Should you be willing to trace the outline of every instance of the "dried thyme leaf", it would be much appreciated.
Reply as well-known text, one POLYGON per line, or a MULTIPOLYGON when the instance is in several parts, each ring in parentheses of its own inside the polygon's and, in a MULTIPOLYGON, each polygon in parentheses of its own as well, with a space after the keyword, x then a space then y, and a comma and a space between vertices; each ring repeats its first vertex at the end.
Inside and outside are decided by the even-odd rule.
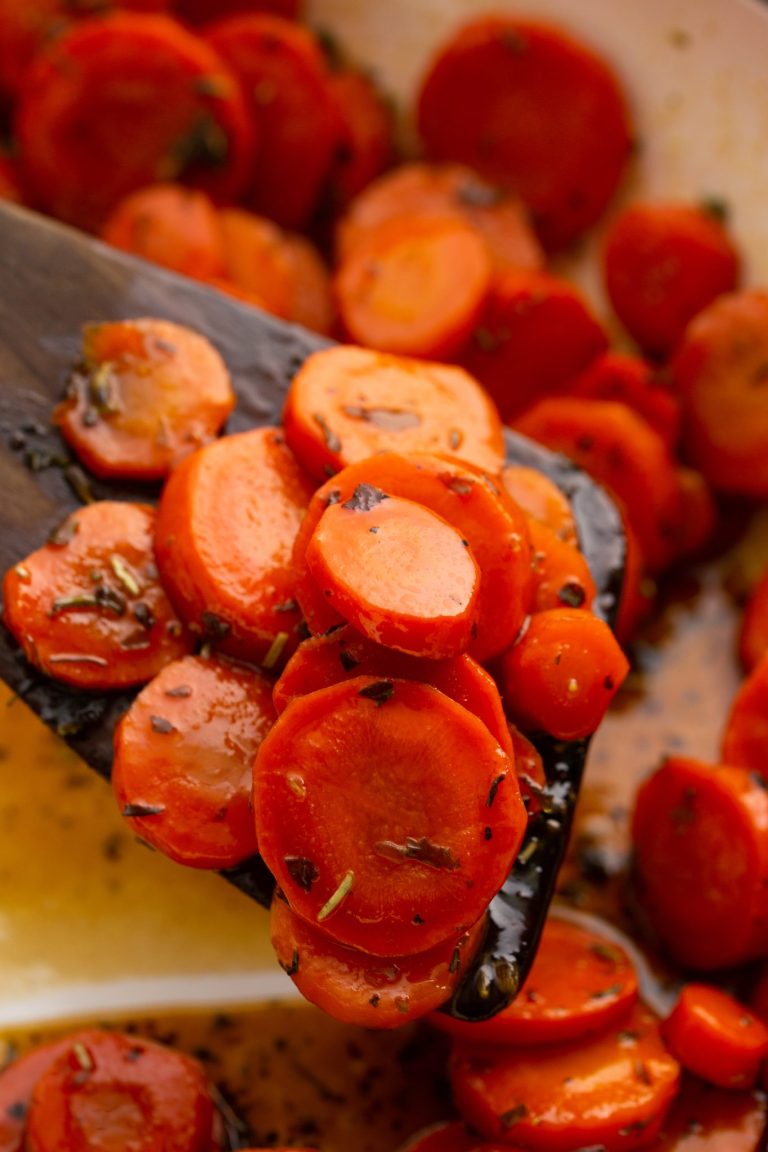
POLYGON ((359 696, 372 700, 378 708, 391 699, 394 694, 394 682, 391 680, 382 680, 374 682, 359 690, 359 696))

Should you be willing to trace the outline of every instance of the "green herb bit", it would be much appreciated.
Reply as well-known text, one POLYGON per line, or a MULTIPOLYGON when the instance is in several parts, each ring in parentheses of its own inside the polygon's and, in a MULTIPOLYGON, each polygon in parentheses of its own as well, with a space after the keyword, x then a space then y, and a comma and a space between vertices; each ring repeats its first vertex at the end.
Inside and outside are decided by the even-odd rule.
POLYGON ((127 563, 118 554, 112 554, 109 559, 110 566, 115 576, 128 593, 135 597, 140 595, 142 590, 139 582, 135 574, 127 563))
POLYGON ((353 870, 348 870, 338 886, 317 914, 317 922, 322 922, 335 912, 349 894, 354 885, 355 876, 353 870))
POLYGON ((262 662, 263 669, 271 670, 278 662, 282 656, 284 650, 289 639, 289 634, 285 632, 278 632, 275 636, 262 662))

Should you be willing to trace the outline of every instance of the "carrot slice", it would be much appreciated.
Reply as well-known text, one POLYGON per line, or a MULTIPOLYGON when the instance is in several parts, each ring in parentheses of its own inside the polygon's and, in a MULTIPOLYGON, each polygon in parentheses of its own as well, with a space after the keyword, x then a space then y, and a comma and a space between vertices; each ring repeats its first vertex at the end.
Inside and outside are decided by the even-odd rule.
POLYGON ((555 1045, 581 1039, 617 1026, 631 1013, 638 994, 637 977, 631 960, 624 950, 612 941, 568 921, 551 916, 546 921, 531 971, 516 999, 497 1015, 485 1021, 470 1022, 436 1012, 429 1021, 441 1031, 474 1044, 517 1046, 555 1045))
POLYGON ((371 76, 353 67, 344 67, 341 71, 332 73, 330 79, 330 88, 336 103, 340 124, 340 137, 323 198, 334 215, 341 210, 389 166, 395 157, 394 122, 393 109, 371 76))
POLYGON ((290 560, 294 537, 313 489, 276 428, 264 427, 224 438, 187 457, 170 475, 159 502, 156 535, 156 560, 168 592, 192 630, 216 645, 221 652, 275 669, 297 646, 300 615, 294 597, 293 571, 290 560))
POLYGON ((757 774, 759 778, 768 780, 768 765, 766 761, 766 749, 768 745, 768 653, 766 653, 742 682, 731 703, 723 734, 721 751, 724 762, 757 774))
POLYGON ((40 1077, 60 1055, 71 1050, 71 1041, 66 1038, 32 1048, 0 1069, 0 1149, 4 1152, 25 1152, 26 1119, 34 1087, 40 1077))
POLYGON ((213 1102, 202 1066, 190 1057, 134 1034, 92 1029, 72 1034, 68 1047, 39 1078, 33 1091, 27 1122, 27 1147, 35 1152, 54 1152, 66 1148, 91 1152, 101 1148, 162 1147, 171 1152, 210 1152, 214 1122, 213 1102))
POLYGON ((579 608, 591 608, 597 596, 597 590, 588 565, 584 557, 577 547, 564 541, 553 531, 545 525, 531 518, 529 527, 532 549, 532 564, 534 576, 533 596, 531 610, 535 612, 564 607, 579 608))
POLYGON ((452 161, 470 165, 491 182, 516 191, 528 205, 541 238, 548 248, 563 248, 598 220, 615 193, 630 154, 632 131, 621 85, 609 64, 595 52, 560 29, 507 14, 481 16, 463 25, 439 48, 424 75, 417 98, 417 124, 429 158, 440 161, 452 161))
POLYGON ((427 1014, 449 999, 464 975, 485 933, 484 919, 457 938, 451 937, 427 951, 403 957, 375 957, 337 943, 320 928, 296 915, 279 894, 273 901, 270 914, 270 935, 278 960, 304 997, 334 1018, 357 1026, 383 1029, 400 1027, 427 1014))
POLYGON ((593 360, 586 369, 567 383, 565 390, 569 396, 600 400, 621 401, 643 418, 655 429, 672 451, 676 451, 680 439, 682 414, 680 400, 670 387, 668 377, 664 370, 657 370, 646 360, 620 352, 608 351, 593 360))
POLYGON ((505 422, 509 423, 543 397, 562 391, 571 379, 607 348, 607 335, 578 288, 563 279, 540 271, 513 269, 497 277, 472 337, 462 356, 462 364, 488 391, 505 422))
POLYGON ((669 1050, 685 1069, 709 1083, 726 1088, 752 1088, 756 1083, 761 1064, 768 1052, 768 1028, 740 1002, 720 989, 707 984, 689 983, 682 990, 672 1011, 662 1024, 662 1035, 669 1050))
POLYGON ((342 262, 333 281, 342 327, 351 341, 390 353, 439 360, 450 360, 462 350, 474 328, 491 286, 492 269, 489 252, 483 238, 459 216, 407 215, 381 225, 367 241, 356 246, 342 262))
POLYGON ((551 479, 534 468, 521 465, 508 464, 502 469, 501 478, 502 486, 527 515, 548 527, 564 542, 578 547, 578 537, 574 515, 568 498, 551 479))
POLYGON ((529 816, 533 815, 541 810, 542 793, 548 782, 542 756, 536 747, 515 725, 508 721, 507 726, 511 740, 521 794, 529 816))
POLYGON ((604 238, 602 255, 604 284, 613 309, 628 333, 645 352, 655 356, 666 356, 674 349, 690 320, 719 295, 736 289, 740 274, 740 256, 727 231, 721 207, 705 203, 635 201, 617 214, 609 224, 604 238))
POLYGON ((277 716, 271 698, 273 682, 257 670, 211 657, 191 656, 166 666, 141 692, 121 720, 116 731, 112 786, 121 812, 137 835, 178 863, 201 868, 229 868, 257 852, 251 805, 252 763, 257 749, 277 716))
POLYGON ((768 651, 768 569, 752 588, 745 606, 739 631, 738 644, 739 659, 747 672, 752 672, 761 659, 768 651))
POLYGON ((446 658, 466 650, 471 642, 481 573, 465 539, 445 520, 417 502, 390 496, 370 484, 360 484, 348 501, 327 506, 307 544, 306 563, 310 574, 333 609, 371 640, 418 657, 446 658))
POLYGON ((121 12, 82 23, 52 42, 36 57, 22 88, 14 115, 25 177, 38 204, 53 215, 86 228, 97 229, 121 197, 150 183, 178 180, 202 188, 219 201, 239 196, 252 168, 254 142, 253 127, 242 92, 234 76, 209 46, 168 16, 121 12))
POLYGON ((308 357, 289 387, 282 418, 287 442, 308 472, 321 482, 341 468, 380 451, 449 453, 497 475, 504 461, 503 429, 495 408, 476 381, 458 367, 425 363, 343 344, 319 351, 308 357))
POLYGON ((680 964, 697 972, 727 967, 765 953, 765 892, 768 880, 768 794, 747 772, 732 766, 711 766, 689 758, 670 757, 638 790, 632 826, 638 897, 666 951, 680 964))
POLYGON ((652 1146, 678 1089, 680 1067, 664 1047, 655 1016, 645 1007, 636 1006, 620 1029, 615 1027, 589 1040, 576 1040, 554 1046, 485 1050, 464 1042, 455 1044, 451 1062, 451 1080, 455 1104, 465 1121, 487 1138, 519 1142, 523 1147, 544 1152, 567 1152, 596 1144, 608 1152, 652 1146))
POLYGON ((547 732, 558 740, 575 740, 589 735, 597 729, 612 699, 627 675, 630 665, 607 624, 586 609, 552 608, 535 613, 516 643, 502 654, 499 662, 498 679, 506 710, 514 722, 527 731, 547 732))
POLYGON ((766 1123, 767 1115, 765 1095, 759 1092, 742 1092, 716 1088, 690 1076, 684 1076, 680 1091, 666 1116, 657 1143, 653 1145, 654 1152, 752 1152, 759 1147, 766 1123))
POLYGON ((149 681, 166 664, 190 652, 191 640, 176 615, 157 577, 153 553, 155 513, 150 506, 99 500, 71 514, 45 545, 6 572, 3 586, 4 620, 30 662, 49 676, 81 688, 116 689, 149 681))
POLYGON ((183 457, 214 438, 235 406, 235 395, 227 369, 218 351, 205 337, 190 329, 168 321, 153 318, 89 324, 84 327, 82 361, 70 375, 65 400, 54 410, 53 419, 87 468, 97 476, 152 480, 164 478, 183 457))
POLYGON ((362 676, 297 698, 285 709, 261 746, 254 765, 254 803, 259 849, 293 909, 300 916, 323 927, 336 941, 380 955, 409 955, 461 934, 477 921, 505 879, 520 844, 526 820, 512 763, 480 720, 433 688, 413 682, 362 676))

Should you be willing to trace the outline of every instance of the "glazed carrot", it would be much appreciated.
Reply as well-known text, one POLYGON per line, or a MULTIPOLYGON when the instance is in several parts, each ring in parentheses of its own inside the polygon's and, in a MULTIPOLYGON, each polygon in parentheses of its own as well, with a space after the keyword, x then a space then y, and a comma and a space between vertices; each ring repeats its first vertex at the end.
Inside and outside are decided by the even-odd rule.
POLYGON ((453 366, 426 363, 342 344, 311 354, 290 384, 283 413, 283 424, 287 442, 307 471, 321 483, 341 468, 380 451, 389 450, 405 453, 416 451, 447 452, 497 475, 504 460, 503 429, 497 413, 483 390, 467 373, 453 366))
POLYGON ((110 213, 101 230, 101 238, 115 247, 192 277, 204 280, 223 275, 225 271, 222 234, 217 212, 211 200, 204 192, 172 183, 163 183, 139 189, 120 200, 110 213))
POLYGON ((620 82, 607 62, 590 48, 559 29, 506 14, 481 16, 465 24, 439 47, 422 80, 417 97, 417 124, 429 158, 469 164, 488 180, 518 193, 529 208, 538 231, 547 248, 563 248, 597 221, 613 197, 630 155, 632 129, 620 82))
POLYGON ((99 476, 151 480, 163 478, 184 457, 216 436, 235 405, 235 396, 228 371, 220 355, 208 339, 190 329, 168 321, 153 318, 89 324, 83 330, 82 361, 70 375, 65 399, 56 407, 52 418, 87 469, 99 476))
POLYGON ((502 1144, 487 1144, 477 1133, 473 1132, 461 1121, 444 1121, 430 1126, 415 1135, 398 1148, 397 1152, 522 1152, 518 1146, 513 1146, 506 1142, 502 1144))
POLYGON ((352 251, 367 241, 383 226, 404 215, 459 215, 478 231, 487 244, 496 273, 511 268, 541 269, 544 264, 544 256, 524 208, 516 195, 488 183, 473 170, 463 165, 410 162, 399 166, 371 183, 348 207, 337 223, 336 236, 337 255, 342 260, 352 251))
POLYGON ((718 296, 736 289, 740 276, 740 255, 727 231, 721 208, 717 205, 667 201, 633 202, 612 219, 605 234, 602 255, 604 284, 613 309, 626 330, 644 352, 659 357, 669 354, 679 341, 688 322, 718 296))
POLYGON ((450 360, 461 352, 477 322, 491 287, 492 273, 491 257, 482 236, 459 216, 402 216, 379 227, 371 238, 355 247, 341 263, 333 280, 342 329, 351 342, 390 353, 439 360, 450 360))
POLYGON ((215 19, 242 13, 250 13, 257 12, 268 13, 290 19, 299 17, 300 0, 175 0, 174 9, 183 20, 194 25, 206 24, 215 19))
POLYGON ((633 964, 624 950, 614 942, 568 921, 551 916, 546 921, 531 971, 516 999, 497 1015, 485 1021, 470 1022, 438 1012, 429 1021, 440 1030, 476 1045, 503 1046, 556 1045, 582 1039, 618 1027, 630 1015, 638 994, 637 979, 633 964))
POLYGON ((768 650, 768 571, 767 569, 750 592, 744 610, 739 630, 738 645, 739 658, 746 671, 751 672, 768 650))
POLYGON ((326 635, 311 637, 300 644, 287 663, 273 688, 273 702, 278 714, 295 698, 344 680, 363 675, 384 679, 406 679, 430 685, 451 698, 482 720, 495 739, 508 755, 513 755, 513 744, 494 679, 476 661, 466 654, 443 660, 421 659, 376 644, 346 624, 326 635))
POLYGON ((759 1147, 767 1119, 765 1096, 760 1092, 735 1091, 716 1088, 693 1077, 683 1075, 681 1088, 664 1121, 657 1143, 653 1145, 654 1152, 752 1152, 759 1147))
POLYGON ((595 731, 628 672, 629 664, 607 624, 586 609, 570 608, 551 608, 534 614, 517 642, 504 652, 499 660, 498 679, 507 714, 525 731, 545 732, 560 740, 577 740, 595 731))
POLYGON ((66 1038, 38 1046, 13 1059, 0 1070, 0 1152, 25 1152, 25 1141, 26 1120, 33 1089, 38 1079, 62 1053, 68 1052, 71 1047, 70 1041, 66 1038))
POLYGON ((317 209, 321 192, 329 175, 341 130, 325 60, 316 39, 309 30, 279 16, 258 12, 229 16, 205 28, 205 39, 233 70, 249 100, 249 107, 258 132, 257 163, 248 198, 249 205, 256 213, 269 217, 284 227, 299 228, 307 224, 317 209))
POLYGON ((345 503, 328 504, 306 546, 307 569, 331 607, 369 639, 402 652, 434 659, 454 656, 467 649, 472 639, 481 572, 465 538, 444 519, 416 502, 389 495, 369 484, 360 484, 345 503))
POLYGON ((159 583, 153 557, 154 509, 145 505, 100 501, 86 506, 71 514, 45 545, 5 572, 3 588, 4 620, 30 662, 46 674, 80 688, 115 689, 148 682, 165 664, 190 652, 191 641, 159 583))
POLYGON ((283 712, 261 746, 254 765, 254 805, 259 849, 293 910, 342 943, 379 955, 406 955, 424 951, 467 930, 483 914, 490 898, 500 887, 519 848, 526 820, 512 763, 479 719, 433 688, 411 682, 362 676, 297 698, 283 712))
POLYGON ((212 48, 168 16, 122 12, 82 23, 49 44, 29 69, 14 113, 25 178, 38 205, 55 216, 88 229, 97 229, 120 198, 145 185, 165 181, 181 181, 201 188, 220 201, 240 195, 253 165, 254 129, 239 84, 212 48))
POLYGON ((768 794, 747 772, 732 766, 712 766, 685 757, 671 757, 639 788, 632 823, 637 894, 653 928, 667 952, 683 967, 702 972, 734 965, 764 953, 766 944, 765 915, 765 892, 768 869, 768 794))
POLYGON ((512 744, 514 758, 521 794, 527 811, 530 816, 541 810, 542 794, 548 783, 541 753, 535 746, 515 725, 508 721, 507 725, 512 744))
POLYGON ((607 335, 579 290, 563 279, 540 271, 514 269, 497 277, 472 337, 461 359, 463 365, 488 391, 505 422, 510 423, 542 398, 562 390, 569 380, 607 348, 607 335))
POLYGON ((214 1122, 214 1107, 203 1067, 190 1057, 138 1036, 93 1028, 73 1034, 67 1047, 39 1078, 34 1088, 27 1120, 26 1148, 31 1152, 59 1152, 64 1148, 87 1152, 107 1148, 163 1148, 170 1152, 210 1152, 214 1122))
POLYGON ((532 518, 529 522, 529 532, 532 546, 533 590, 531 610, 535 612, 564 607, 579 608, 591 608, 597 595, 597 590, 586 560, 577 547, 564 541, 553 531, 545 525, 532 518))
POLYGON ((682 399, 684 419, 684 447, 690 461, 715 489, 761 499, 768 495, 768 406, 764 400, 765 365, 768 358, 768 292, 752 289, 722 296, 700 312, 689 324, 669 365, 671 378, 682 399))
POLYGON ((290 563, 292 542, 313 489, 276 428, 265 427, 221 439, 187 458, 172 472, 159 502, 155 545, 157 564, 173 602, 193 630, 224 653, 254 662, 272 670, 280 666, 297 644, 300 617, 294 597, 293 575, 290 563))
POLYGON ((319 927, 297 916, 280 895, 273 900, 270 915, 270 935, 279 963, 305 998, 334 1018, 356 1026, 383 1029, 400 1027, 427 1014, 449 999, 465 975, 485 931, 484 920, 456 938, 450 938, 426 951, 403 957, 375 957, 337 943, 319 927))
POLYGON ((271 699, 273 682, 257 670, 216 658, 191 656, 166 666, 141 692, 117 726, 111 784, 121 812, 136 834, 176 862, 199 868, 230 868, 257 852, 251 809, 252 762, 260 743, 277 716, 271 699))
POLYGON ((488 1139, 519 1142, 523 1147, 544 1152, 568 1152, 596 1144, 608 1152, 652 1146, 678 1088, 680 1067, 664 1048, 656 1019, 648 1009, 637 1005, 624 1022, 589 1040, 578 1040, 551 1046, 483 1050, 467 1042, 456 1043, 451 1060, 451 1079, 454 1102, 464 1120, 488 1139))
POLYGON ((740 1002, 720 989, 707 984, 689 983, 683 988, 673 1009, 661 1026, 664 1042, 683 1068, 709 1083, 726 1088, 752 1088, 756 1083, 761 1064, 768 1052, 768 1028, 740 1002))
POLYGON ((575 520, 568 498, 551 479, 534 468, 521 465, 507 464, 502 470, 500 478, 503 487, 528 516, 539 521, 551 530, 563 541, 574 546, 578 546, 578 538, 575 520))
POLYGON ((372 76, 358 69, 348 66, 330 76, 330 88, 336 103, 340 129, 339 139, 323 197, 333 215, 341 210, 389 166, 395 158, 394 123, 393 110, 372 76))
POLYGON ((593 360, 580 374, 568 381, 564 390, 568 395, 590 399, 621 401, 646 420, 657 432, 674 453, 678 445, 681 429, 681 407, 679 397, 672 391, 665 373, 639 357, 620 352, 607 351, 593 360))
POLYGON ((757 774, 768 781, 768 763, 766 759, 766 750, 768 739, 768 651, 758 661, 739 687, 731 703, 723 733, 721 752, 724 762, 757 774))
POLYGON ((345 468, 315 492, 294 544, 293 556, 297 571, 296 593, 311 631, 322 632, 336 622, 325 600, 306 573, 306 545, 327 504, 348 501, 358 484, 371 484, 393 496, 404 497, 424 505, 458 529, 468 544, 481 572, 475 633, 469 652, 482 663, 500 652, 516 638, 530 607, 532 583, 530 541, 525 516, 488 475, 455 458, 419 452, 405 456, 392 452, 381 452, 345 468))

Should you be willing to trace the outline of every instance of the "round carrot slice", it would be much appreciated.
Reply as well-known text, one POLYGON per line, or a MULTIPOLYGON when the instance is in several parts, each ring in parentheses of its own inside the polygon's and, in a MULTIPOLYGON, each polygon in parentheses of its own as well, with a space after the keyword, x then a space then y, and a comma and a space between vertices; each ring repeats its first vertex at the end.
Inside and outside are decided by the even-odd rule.
POLYGON ((59 1152, 63 1148, 92 1152, 106 1148, 140 1148, 161 1147, 170 1152, 210 1152, 215 1110, 202 1066, 194 1059, 136 1035, 93 1029, 73 1034, 66 1051, 60 1054, 36 1082, 27 1119, 27 1148, 32 1152, 59 1152))
POLYGON ((435 659, 449 657, 466 650, 472 638, 480 579, 478 564, 458 530, 429 509, 413 501, 390 496, 370 484, 360 484, 347 501, 327 506, 308 542, 306 550, 307 569, 332 608, 371 640, 403 652, 435 659))
POLYGON ((336 104, 340 127, 340 136, 324 195, 324 199, 334 215, 342 209, 392 163, 395 153, 393 109, 389 101, 379 89, 373 77, 357 68, 347 66, 330 75, 330 88, 336 104))
POLYGON ((168 321, 153 318, 89 324, 84 328, 82 360, 69 378, 65 400, 55 408, 53 419, 86 467, 97 476, 149 480, 161 479, 185 456, 214 438, 235 406, 235 396, 228 371, 218 351, 205 337, 190 329, 168 321))
POLYGON ((608 351, 594 359, 585 370, 568 382, 565 390, 568 395, 597 400, 621 401, 643 418, 656 430, 672 451, 676 451, 680 439, 682 414, 680 400, 671 388, 665 371, 656 369, 646 360, 620 352, 608 351))
POLYGON ((733 765, 757 774, 759 778, 768 780, 768 764, 765 759, 768 746, 768 652, 765 653, 739 687, 731 703, 722 739, 722 757, 725 764, 733 765))
POLYGON ((239 196, 251 171, 254 145, 253 127, 239 84, 212 48, 168 16, 121 12, 82 23, 48 45, 29 70, 16 106, 15 125, 26 179, 39 206, 57 217, 86 228, 97 229, 117 202, 132 191, 152 183, 180 180, 204 189, 219 201, 239 196))
POLYGON ((71 1050, 71 1041, 67 1038, 32 1048, 0 1069, 0 1149, 4 1152, 25 1152, 26 1119, 34 1087, 40 1077, 54 1062, 58 1056, 71 1050))
POLYGON ((277 716, 271 699, 272 681, 257 670, 211 657, 191 656, 166 666, 141 692, 121 720, 116 731, 112 786, 121 812, 138 836, 177 862, 199 868, 230 868, 258 851, 251 808, 252 765, 257 749, 277 716))
POLYGON ((71 514, 45 545, 6 572, 3 585, 4 619, 28 660, 46 674, 83 689, 116 689, 149 681, 164 665, 190 652, 191 638, 181 624, 158 579, 153 552, 155 513, 150 506, 99 500, 71 514))
POLYGON ((631 151, 631 125, 621 85, 608 63, 586 45, 567 35, 562 30, 507 14, 481 16, 460 28, 437 52, 423 78, 417 100, 417 124, 430 159, 468 164, 490 181, 518 193, 530 209, 539 234, 548 248, 563 248, 598 220, 617 189, 631 151))
POLYGON ((577 1040, 550 1047, 484 1050, 471 1044, 457 1043, 452 1054, 451 1075, 454 1102, 465 1121, 487 1138, 520 1143, 524 1148, 545 1152, 565 1152, 596 1145, 611 1152, 651 1146, 676 1094, 680 1077, 680 1067, 663 1045, 655 1016, 642 1006, 636 1006, 623 1024, 588 1040, 577 1040))
POLYGON ((424 1016, 449 999, 462 980, 485 931, 484 920, 457 938, 452 937, 425 952, 402 957, 375 957, 337 943, 320 928, 296 915, 279 894, 273 901, 270 916, 270 935, 279 963, 305 998, 336 1019, 361 1027, 396 1028, 424 1016))
POLYGON ((668 1048, 684 1068, 711 1084, 726 1088, 750 1088, 755 1085, 762 1062, 768 1052, 768 1028, 741 1003, 720 989, 705 984, 689 983, 683 988, 672 1012, 662 1023, 662 1035, 668 1048))
POLYGON ((283 415, 286 440, 307 471, 321 482, 343 467, 385 449, 405 453, 418 451, 449 453, 488 471, 492 476, 500 472, 505 456, 502 424, 490 399, 474 379, 458 367, 428 363, 345 345, 320 350, 307 358, 288 389, 283 415))
POLYGON ((479 719, 433 688, 407 681, 358 677, 295 699, 283 712, 261 746, 254 765, 254 805, 259 849, 295 913, 321 927, 339 942, 380 955, 409 955, 461 934, 477 921, 503 882, 520 845, 526 819, 512 763, 479 719))
POLYGON ((575 520, 569 500, 562 490, 548 477, 534 468, 521 465, 508 464, 502 470, 500 479, 502 486, 527 515, 545 525, 566 543, 578 547, 578 537, 575 520))
POLYGON ((554 608, 568 607, 575 608, 591 608, 597 596, 597 590, 588 565, 582 553, 574 545, 567 543, 548 527, 532 518, 529 523, 529 531, 532 549, 532 564, 534 573, 532 611, 538 612, 554 608))

